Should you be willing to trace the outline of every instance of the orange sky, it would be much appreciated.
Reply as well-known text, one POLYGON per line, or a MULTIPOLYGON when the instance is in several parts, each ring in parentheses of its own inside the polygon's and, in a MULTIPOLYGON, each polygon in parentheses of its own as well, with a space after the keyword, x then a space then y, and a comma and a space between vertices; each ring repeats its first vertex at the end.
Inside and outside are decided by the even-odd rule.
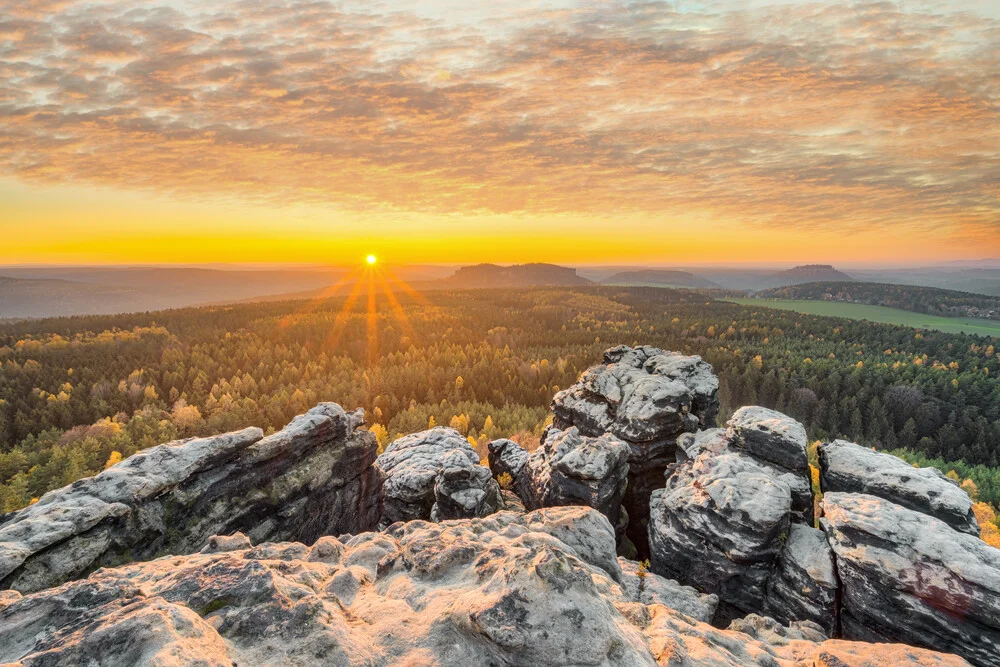
POLYGON ((986 6, 963 4, 963 14, 942 3, 756 3, 502 2, 468 10, 469 3, 392 1, 379 3, 262 2, 0 0, 0 263, 354 262, 369 251, 395 263, 548 261, 580 264, 933 260, 1000 256, 1000 22, 986 6))

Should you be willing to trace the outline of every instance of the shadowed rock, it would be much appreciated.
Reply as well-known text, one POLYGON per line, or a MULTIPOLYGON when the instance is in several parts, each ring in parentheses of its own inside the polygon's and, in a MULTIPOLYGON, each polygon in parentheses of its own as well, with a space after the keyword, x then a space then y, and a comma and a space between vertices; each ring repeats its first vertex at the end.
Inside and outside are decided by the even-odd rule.
POLYGON ((956 531, 942 521, 871 495, 831 492, 824 495, 822 525, 835 554, 842 589, 841 624, 844 637, 880 641, 898 641, 959 654, 975 665, 994 667, 1000 663, 1000 552, 977 538, 956 531))
POLYGON ((153 558, 165 554, 183 554, 199 550, 211 535, 242 531, 255 540, 278 539, 314 540, 324 534, 361 531, 375 527, 381 512, 381 473, 371 466, 378 446, 372 433, 358 429, 363 419, 362 412, 347 413, 337 404, 324 403, 295 418, 285 429, 265 438, 257 427, 213 437, 174 442, 144 450, 92 478, 86 478, 43 496, 37 503, 11 515, 0 528, 0 587, 29 592, 54 586, 100 567, 153 558))
POLYGON ((479 464, 479 457, 466 438, 452 428, 438 427, 409 435, 392 441, 375 463, 385 473, 383 527, 399 521, 458 518, 487 515, 498 510, 503 504, 499 487, 493 479, 488 468, 479 464))
POLYGON ((819 446, 822 490, 827 491, 868 494, 880 497, 913 510, 933 516, 947 523, 956 530, 976 536, 980 535, 980 528, 972 510, 972 500, 965 491, 935 468, 916 468, 897 457, 842 440, 836 440, 819 446))
MULTIPOLYGON (((960 667, 962 660, 910 647, 808 640, 802 631, 745 626, 762 638, 714 628, 661 604, 636 600, 620 583, 612 527, 598 511, 581 508, 552 508, 525 515, 502 512, 482 519, 396 524, 386 533, 364 533, 342 541, 324 536, 311 547, 295 543, 271 543, 232 551, 181 556, 95 572, 90 578, 10 601, 0 608, 0 662, 53 667, 99 664, 103 667, 139 667, 170 664, 231 665, 438 665, 442 667, 489 665, 648 667, 659 665, 786 667, 806 664, 869 667, 874 659, 918 667, 960 667)), ((660 589, 660 582, 651 574, 650 589, 660 589)))
POLYGON ((787 539, 777 559, 777 566, 768 583, 765 609, 770 616, 785 624, 797 621, 809 621, 818 625, 828 637, 837 633, 837 614, 836 603, 838 584, 832 550, 822 532, 809 526, 793 523, 790 527, 787 539))

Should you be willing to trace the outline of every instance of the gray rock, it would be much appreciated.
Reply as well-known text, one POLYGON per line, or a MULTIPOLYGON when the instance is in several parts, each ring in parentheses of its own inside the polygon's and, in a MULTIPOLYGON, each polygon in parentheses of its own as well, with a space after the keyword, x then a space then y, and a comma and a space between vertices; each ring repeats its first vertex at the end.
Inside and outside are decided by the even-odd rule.
POLYGON ((973 536, 956 531, 943 521, 871 495, 830 492, 824 495, 821 523, 835 554, 841 587, 841 626, 844 637, 880 641, 896 641, 956 653, 975 665, 995 667, 1000 663, 1000 552, 973 536))
POLYGON ((735 453, 716 455, 706 451, 690 462, 678 465, 663 489, 655 492, 651 498, 649 536, 652 570, 656 573, 694 587, 703 592, 717 594, 721 600, 716 622, 726 624, 733 618, 762 610, 770 573, 789 530, 791 518, 791 493, 788 487, 752 458, 735 453))
POLYGON ((821 444, 819 451, 821 476, 820 480, 823 491, 871 494, 942 520, 958 531, 979 537, 980 528, 972 510, 972 501, 965 491, 935 468, 916 468, 897 457, 842 440, 821 444))
POLYGON ((727 423, 730 446, 778 467, 794 472, 808 473, 807 444, 807 437, 805 429, 799 422, 779 412, 758 406, 746 406, 737 410, 727 423))
POLYGON ((385 475, 384 490, 384 509, 381 525, 386 526, 398 521, 458 518, 481 516, 497 511, 502 505, 500 490, 487 468, 480 465, 477 453, 465 437, 452 428, 438 427, 405 436, 390 443, 375 462, 385 475))
POLYGON ((838 587, 832 550, 822 532, 809 526, 793 523, 790 527, 787 540, 778 557, 777 566, 768 583, 766 600, 764 607, 769 616, 784 624, 805 621, 813 622, 828 636, 833 636, 837 630, 837 615, 836 602, 838 587))
POLYGON ((214 437, 174 442, 144 450, 99 474, 46 494, 37 503, 11 515, 0 527, 0 587, 31 593, 83 575, 99 567, 152 558, 168 553, 179 554, 197 552, 211 535, 242 531, 255 541, 270 539, 314 540, 324 534, 372 529, 381 513, 381 473, 371 466, 378 446, 372 433, 358 429, 364 417, 360 412, 348 413, 334 403, 324 403, 295 418, 285 429, 265 438, 256 427, 214 437))
POLYGON ((554 427, 561 430, 576 426, 583 435, 594 437, 610 433, 626 442, 630 449, 629 484, 623 504, 630 518, 628 535, 642 553, 646 551, 646 523, 648 519, 650 494, 654 489, 662 487, 664 470, 674 461, 677 437, 683 432, 692 432, 701 426, 712 426, 718 410, 718 382, 712 373, 711 366, 696 356, 690 357, 647 346, 634 347, 619 346, 605 351, 603 364, 587 369, 576 384, 557 394, 553 399, 554 427))
POLYGON ((828 638, 823 628, 810 621, 795 621, 785 625, 773 618, 756 614, 751 614, 743 618, 736 619, 729 624, 728 629, 746 634, 754 638, 773 646, 786 646, 791 642, 801 640, 815 642, 822 642, 828 638))
POLYGON ((801 664, 870 667, 874 660, 917 667, 961 667, 961 659, 908 647, 825 641, 820 643, 744 625, 764 639, 755 639, 742 632, 718 630, 656 602, 636 601, 605 567, 619 568, 611 525, 595 510, 576 507, 543 510, 526 515, 501 512, 479 520, 397 523, 385 534, 363 533, 343 542, 327 536, 310 547, 294 543, 262 544, 253 548, 173 557, 95 572, 91 577, 17 599, 0 608, 0 662, 32 667, 207 665, 211 667, 239 665, 437 665, 441 667, 488 665, 651 667, 656 665, 758 667, 788 667, 801 664))
MULTIPOLYGON (((678 462, 688 461, 705 452, 715 455, 732 452, 750 456, 773 476, 788 486, 792 495, 793 520, 808 525, 813 524, 813 497, 810 479, 805 472, 789 470, 750 453, 743 447, 738 435, 731 430, 715 428, 693 433, 685 433, 678 437, 675 456, 678 462), (730 440, 730 436, 737 437, 736 441, 730 440)), ((797 423, 784 415, 767 411, 789 422, 797 423)))
POLYGON ((711 621, 718 605, 717 595, 699 593, 694 587, 684 586, 673 580, 667 579, 648 571, 640 573, 639 562, 619 557, 619 562, 622 572, 622 588, 628 598, 644 604, 660 604, 682 613, 698 621, 707 623, 711 621))
POLYGON ((517 443, 508 439, 497 439, 488 443, 488 462, 494 478, 498 479, 505 474, 511 476, 511 490, 517 492, 522 478, 522 474, 528 461, 529 453, 517 443))
POLYGON ((609 434, 593 437, 582 436, 576 426, 562 431, 551 427, 544 432, 542 445, 531 454, 523 471, 523 477, 518 487, 526 506, 530 509, 571 505, 584 505, 599 510, 615 526, 620 525, 622 501, 627 484, 629 448, 621 439, 609 434))

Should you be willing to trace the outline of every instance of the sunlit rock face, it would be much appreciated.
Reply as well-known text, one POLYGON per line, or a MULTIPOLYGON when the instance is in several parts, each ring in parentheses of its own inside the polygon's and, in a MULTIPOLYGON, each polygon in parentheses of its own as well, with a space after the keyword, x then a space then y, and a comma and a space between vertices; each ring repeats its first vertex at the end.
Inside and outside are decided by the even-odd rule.
POLYGON ((482 519, 398 523, 385 533, 366 533, 344 538, 323 537, 310 546, 297 543, 268 543, 250 547, 242 536, 215 539, 201 553, 101 570, 82 580, 23 597, 11 593, 0 598, 0 661, 29 667, 193 665, 228 667, 235 665, 442 666, 494 665, 643 667, 656 665, 790 667, 794 665, 961 667, 960 658, 909 647, 826 640, 809 626, 782 627, 767 619, 746 619, 737 630, 719 630, 667 605, 704 616, 712 600, 647 573, 640 584, 637 573, 623 571, 615 557, 614 529, 603 515, 586 507, 544 509, 525 515, 503 511, 482 519))
POLYGON ((390 443, 376 461, 376 466, 385 474, 383 527, 398 521, 423 520, 437 520, 483 516, 495 512, 503 506, 500 490, 488 467, 480 465, 477 453, 465 437, 453 428, 438 427, 405 436, 390 443))
POLYGON ((187 554, 200 549, 211 535, 242 531, 255 540, 299 540, 310 542, 330 533, 356 532, 375 528, 381 514, 381 472, 372 466, 378 446, 373 434, 359 428, 364 418, 362 412, 347 413, 337 404, 324 403, 295 418, 286 428, 265 438, 257 427, 213 437, 173 442, 142 451, 96 476, 46 494, 36 504, 6 516, 0 527, 0 588, 31 592, 54 586, 102 567, 169 554, 187 554))
POLYGON ((900 641, 956 653, 979 665, 1000 665, 1000 551, 990 547, 978 538, 956 531, 943 521, 871 495, 833 492, 824 495, 822 525, 834 550, 842 591, 841 627, 844 637, 878 641, 900 641))
POLYGON ((553 426, 561 431, 575 425, 584 436, 598 437, 608 432, 627 443, 630 449, 628 486, 623 503, 629 517, 628 536, 642 554, 646 552, 646 524, 649 514, 649 498, 652 491, 663 486, 663 474, 668 464, 673 463, 677 437, 681 434, 713 425, 718 409, 718 380, 712 372, 711 366, 696 356, 688 356, 647 346, 634 347, 619 346, 605 351, 603 363, 584 372, 578 382, 555 396, 552 405, 554 415, 553 426))
POLYGON ((980 535, 980 528, 972 510, 972 499, 959 485, 935 468, 915 468, 899 458, 842 440, 822 444, 819 449, 822 488, 824 492, 844 492, 870 494, 944 521, 956 530, 976 536, 980 535))

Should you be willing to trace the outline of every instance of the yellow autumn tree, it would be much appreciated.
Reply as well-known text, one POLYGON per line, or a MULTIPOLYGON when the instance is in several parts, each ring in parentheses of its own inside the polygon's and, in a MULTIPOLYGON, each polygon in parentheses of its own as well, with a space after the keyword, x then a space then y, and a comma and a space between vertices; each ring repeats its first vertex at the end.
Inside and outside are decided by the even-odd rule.
POLYGON ((104 466, 104 469, 107 469, 113 466, 122 461, 123 458, 121 453, 117 451, 112 451, 109 457, 104 466))

